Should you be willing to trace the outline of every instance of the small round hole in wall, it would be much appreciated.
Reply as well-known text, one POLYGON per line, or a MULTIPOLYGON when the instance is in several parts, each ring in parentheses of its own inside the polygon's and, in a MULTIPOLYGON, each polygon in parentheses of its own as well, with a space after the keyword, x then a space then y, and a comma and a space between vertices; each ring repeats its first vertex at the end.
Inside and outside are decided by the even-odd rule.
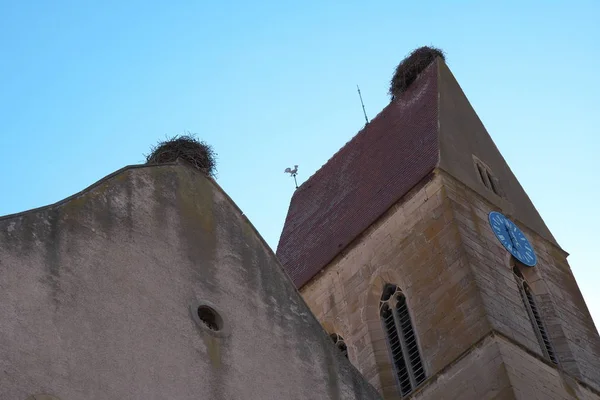
POLYGON ((197 313, 198 317, 202 323, 211 330, 217 332, 221 330, 223 326, 223 321, 220 315, 212 308, 206 305, 202 305, 197 308, 197 313))
POLYGON ((189 306, 189 311, 192 319, 201 330, 214 336, 223 338, 230 335, 230 327, 226 320, 224 317, 226 315, 220 308, 208 301, 204 300, 193 300, 189 306))

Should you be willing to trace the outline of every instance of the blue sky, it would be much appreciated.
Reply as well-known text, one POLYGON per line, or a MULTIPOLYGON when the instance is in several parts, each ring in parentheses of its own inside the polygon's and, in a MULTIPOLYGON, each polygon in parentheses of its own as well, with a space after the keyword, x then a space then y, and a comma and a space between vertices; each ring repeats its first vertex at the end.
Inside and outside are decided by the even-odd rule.
POLYGON ((358 131, 364 123, 355 85, 360 84, 368 115, 373 118, 388 102, 387 86, 395 65, 414 47, 433 44, 446 50, 448 63, 486 127, 563 248, 571 254, 569 260, 595 321, 600 321, 598 226, 600 222, 597 206, 599 195, 596 161, 600 140, 597 126, 600 86, 600 3, 596 1, 467 2, 333 1, 281 2, 125 1, 0 1, 0 153, 6 167, 0 175, 0 216, 55 202, 82 189, 124 165, 141 163, 150 146, 166 136, 189 131, 212 144, 219 156, 218 183, 231 195, 272 247, 276 247, 294 185, 283 169, 299 163, 299 181, 305 180, 358 131))

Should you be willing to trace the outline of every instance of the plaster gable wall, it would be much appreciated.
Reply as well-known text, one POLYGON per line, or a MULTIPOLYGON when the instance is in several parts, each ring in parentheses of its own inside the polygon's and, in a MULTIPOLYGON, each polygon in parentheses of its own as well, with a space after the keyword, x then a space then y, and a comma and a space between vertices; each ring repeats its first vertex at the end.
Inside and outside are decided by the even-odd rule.
POLYGON ((228 197, 210 180, 187 166, 172 165, 156 167, 128 168, 63 203, 14 216, 0 219, 0 346, 0 399, 24 399, 35 393, 51 393, 62 400, 167 398, 176 400, 197 399, 377 399, 377 393, 339 353, 306 306, 272 254, 228 197), (222 337, 194 324, 188 306, 196 300, 211 302, 221 313, 226 324, 222 337))

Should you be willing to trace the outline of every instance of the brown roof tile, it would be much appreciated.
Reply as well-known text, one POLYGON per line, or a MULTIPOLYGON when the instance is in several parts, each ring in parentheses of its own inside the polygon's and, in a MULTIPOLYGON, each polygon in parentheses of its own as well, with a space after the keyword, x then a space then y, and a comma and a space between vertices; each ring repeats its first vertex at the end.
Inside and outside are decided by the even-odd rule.
POLYGON ((437 61, 430 65, 402 96, 391 103, 296 191, 293 195, 277 250, 277 256, 298 288, 304 285, 404 195, 435 168, 439 159, 438 137, 438 104, 437 61))

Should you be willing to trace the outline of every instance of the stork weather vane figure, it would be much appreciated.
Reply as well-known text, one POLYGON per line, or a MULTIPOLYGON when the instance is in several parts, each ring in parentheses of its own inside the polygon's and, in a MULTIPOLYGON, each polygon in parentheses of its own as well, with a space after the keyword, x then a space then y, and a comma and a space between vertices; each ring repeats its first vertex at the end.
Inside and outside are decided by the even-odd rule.
POLYGON ((297 179, 296 178, 298 170, 298 165, 294 165, 294 169, 290 168, 289 167, 285 169, 284 173, 289 173, 294 179, 296 189, 298 189, 297 179))

